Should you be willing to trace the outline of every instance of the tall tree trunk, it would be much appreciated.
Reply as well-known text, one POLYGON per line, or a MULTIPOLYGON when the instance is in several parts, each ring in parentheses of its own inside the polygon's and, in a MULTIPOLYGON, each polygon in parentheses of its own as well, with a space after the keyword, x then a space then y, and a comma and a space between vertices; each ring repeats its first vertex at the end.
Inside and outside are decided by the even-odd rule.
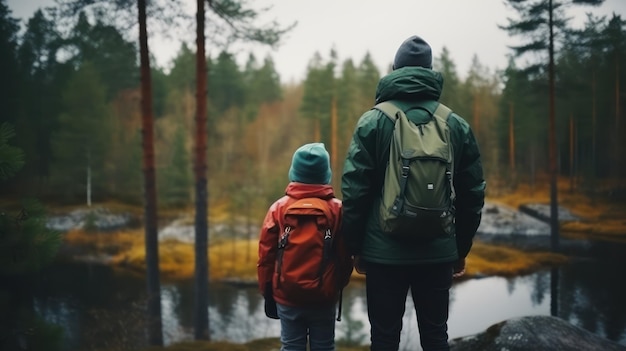
MULTIPOLYGON (((338 153, 337 138, 338 140, 337 133, 337 106, 336 97, 333 96, 332 100, 331 113, 331 162, 333 178, 337 179, 337 176, 341 173, 338 170, 338 153)), ((331 182, 336 185, 338 183, 331 180, 331 182)))
POLYGON ((537 169, 536 162, 536 148, 535 144, 531 143, 529 147, 530 149, 530 174, 531 196, 534 196, 536 185, 536 167, 537 169))
POLYGON ((208 313, 208 226, 207 219, 208 215, 207 166, 206 158, 207 138, 207 107, 206 103, 207 95, 205 41, 204 31, 205 27, 205 19, 204 0, 197 0, 197 13, 196 18, 197 24, 196 43, 197 47, 196 60, 196 137, 194 170, 196 185, 195 241, 195 299, 194 314, 195 340, 210 340, 208 313))
POLYGON ((621 144, 622 142, 620 137, 622 134, 620 128, 621 128, 620 117, 620 82, 619 73, 620 69, 619 60, 619 56, 616 52, 615 57, 615 89, 614 93, 615 99, 615 158, 616 162, 614 162, 616 167, 614 176, 617 180, 621 176, 622 162, 620 162, 621 158, 621 144))
POLYGON ((87 198, 86 199, 88 208, 89 206, 90 208, 92 203, 91 198, 92 193, 91 170, 91 158, 90 153, 88 150, 87 161, 87 177, 86 194, 87 198))
POLYGON ((576 179, 575 170, 575 128, 573 116, 574 115, 570 114, 569 124, 570 130, 569 146, 569 150, 570 182, 570 192, 573 192, 575 187, 575 177, 576 179))
POLYGON ((510 173, 512 177, 515 177, 515 145, 514 122, 514 108, 513 103, 509 103, 509 161, 510 173))
POLYGON ((549 2, 549 159, 550 181, 550 216, 551 238, 551 249, 555 252, 559 250, 559 228, 558 209, 557 186, 557 171, 556 148, 555 101, 555 80, 554 57, 554 34, 553 11, 553 1, 551 0, 549 2))
POLYGON ((596 174, 597 170, 596 165, 597 161, 597 94, 596 71, 594 66, 592 69, 592 141, 591 170, 592 184, 591 188, 592 200, 595 199, 596 179, 596 174))
POLYGON ((480 134, 479 130, 480 128, 480 109, 479 94, 475 92, 473 102, 473 124, 472 129, 476 134, 480 134))
POLYGON ((147 274, 147 291, 148 299, 147 303, 148 321, 148 341, 150 345, 163 346, 161 312, 161 303, 159 269, 157 218, 157 208, 155 170, 154 139, 154 132, 152 102, 151 79, 149 56, 146 17, 146 0, 138 0, 138 11, 141 76, 141 96, 143 151, 143 165, 145 196, 145 251, 147 274))
POLYGON ((314 141, 317 142, 321 141, 321 121, 319 118, 315 118, 313 121, 314 125, 314 141))

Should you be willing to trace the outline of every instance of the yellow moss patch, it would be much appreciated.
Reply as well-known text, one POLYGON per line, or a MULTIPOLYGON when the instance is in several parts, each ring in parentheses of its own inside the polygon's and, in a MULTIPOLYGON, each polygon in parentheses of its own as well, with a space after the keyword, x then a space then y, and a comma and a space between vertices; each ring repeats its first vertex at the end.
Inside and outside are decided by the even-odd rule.
POLYGON ((210 220, 217 223, 226 223, 231 217, 228 203, 224 202, 218 203, 212 203, 209 212, 210 220))
POLYGON ((258 240, 234 240, 232 241, 227 241, 210 246, 209 251, 209 258, 211 279, 236 278, 256 280, 257 274, 256 266, 258 255, 258 240))
POLYGON ((86 232, 81 229, 75 229, 67 232, 64 236, 64 241, 70 244, 75 245, 92 250, 97 253, 116 253, 122 251, 129 250, 139 245, 143 247, 144 241, 143 229, 127 230, 112 232, 86 232))
POLYGON ((489 245, 476 241, 467 259, 466 265, 467 269, 466 273, 468 276, 485 275, 514 276, 529 273, 540 269, 557 265, 567 262, 566 256, 558 254, 546 252, 526 252, 507 247, 489 245))
MULTIPOLYGON (((258 244, 256 240, 236 240, 222 242, 214 245, 210 245, 208 250, 210 279, 238 278, 250 280, 256 280, 256 267, 258 244)), ((193 277, 195 261, 195 248, 193 244, 171 241, 165 241, 159 243, 159 262, 161 274, 169 278, 178 278, 183 279, 193 277)), ((145 270, 145 247, 143 241, 138 241, 131 247, 126 247, 114 256, 113 263, 135 270, 145 270)))
POLYGON ((195 249, 193 244, 183 243, 172 241, 165 241, 160 243, 159 252, 159 263, 161 272, 165 277, 188 278, 194 276, 195 258, 195 249))
POLYGON ((626 240, 626 222, 622 220, 602 220, 601 223, 594 221, 580 221, 564 223, 561 226, 563 232, 570 232, 580 234, 572 237, 585 238, 597 238, 601 237, 607 239, 626 240))
POLYGON ((525 184, 521 184, 512 190, 504 192, 495 197, 487 196, 488 201, 509 206, 515 209, 518 209, 520 205, 528 203, 549 203, 549 192, 536 190, 525 184))
MULTIPOLYGON (((579 221, 565 222, 561 224, 562 232, 572 232, 581 233, 586 235, 574 235, 578 237, 590 238, 601 236, 606 239, 617 239, 626 240, 626 204, 608 200, 600 197, 594 198, 579 192, 569 190, 569 179, 563 178, 558 180, 558 201, 560 205, 568 210, 580 219, 579 221)), ((487 200, 494 203, 501 204, 517 209, 523 204, 536 203, 550 204, 550 198, 549 181, 543 180, 533 187, 528 184, 520 184, 506 191, 500 191, 497 196, 488 197, 487 200)))
MULTIPOLYGON (((566 261, 565 256, 549 253, 526 252, 507 247, 490 245, 476 241, 467 260, 467 277, 480 274, 487 275, 513 276, 530 272, 546 267, 560 264, 566 261)), ((65 239, 69 242, 97 253, 107 253, 112 255, 112 264, 138 272, 145 272, 145 251, 143 230, 123 231, 112 233, 86 233, 80 230, 75 230, 67 233, 65 239)), ((208 249, 209 265, 209 279, 214 280, 233 278, 251 281, 256 280, 256 265, 258 254, 258 240, 245 240, 224 241, 212 244, 208 249)), ((187 279, 194 276, 195 249, 193 244, 171 241, 165 241, 159 243, 159 261, 161 274, 168 279, 187 279)), ((352 280, 363 281, 365 276, 353 271, 352 280)))

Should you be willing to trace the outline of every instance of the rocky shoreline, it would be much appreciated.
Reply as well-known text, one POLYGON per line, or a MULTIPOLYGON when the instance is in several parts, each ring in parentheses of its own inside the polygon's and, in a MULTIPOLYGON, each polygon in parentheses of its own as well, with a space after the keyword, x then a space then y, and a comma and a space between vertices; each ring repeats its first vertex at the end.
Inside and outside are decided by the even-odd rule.
MULTIPOLYGON (((537 237, 546 237, 550 236, 549 217, 549 206, 541 204, 531 204, 520 206, 519 210, 499 204, 487 202, 483 210, 482 220, 477 233, 479 238, 491 241, 496 237, 502 236, 537 237)), ((66 232, 73 229, 91 229, 95 231, 105 232, 123 229, 129 227, 141 226, 140 219, 126 212, 115 213, 104 207, 95 206, 91 208, 85 208, 77 209, 65 214, 59 214, 48 216, 47 221, 47 227, 60 232, 66 232)), ((180 218, 170 221, 159 228, 159 240, 175 240, 187 243, 192 243, 194 239, 194 225, 187 220, 180 218)), ((218 237, 233 237, 233 231, 238 238, 258 234, 258 228, 253 225, 245 225, 240 222, 230 225, 222 223, 210 223, 210 235, 218 237)), ((559 208, 559 221, 572 221, 579 220, 566 209, 559 208)))
MULTIPOLYGON (((520 250, 535 251, 552 251, 550 220, 550 206, 545 204, 529 204, 521 205, 519 209, 514 209, 504 205, 492 203, 486 203, 483 212, 482 220, 477 232, 476 239, 489 244, 512 246, 520 250)), ((583 253, 590 248, 591 241, 583 239, 569 239, 560 235, 558 242, 559 252, 567 254, 583 253)), ((559 207, 559 222, 562 223, 582 220, 570 212, 567 208, 559 207)))
POLYGON ((600 351, 626 351, 626 346, 613 342, 574 325, 560 318, 548 316, 529 316, 525 317, 514 318, 494 324, 482 333, 450 340, 450 351, 500 351, 504 350, 511 351, 525 351, 529 350, 538 351, 571 350, 600 351))

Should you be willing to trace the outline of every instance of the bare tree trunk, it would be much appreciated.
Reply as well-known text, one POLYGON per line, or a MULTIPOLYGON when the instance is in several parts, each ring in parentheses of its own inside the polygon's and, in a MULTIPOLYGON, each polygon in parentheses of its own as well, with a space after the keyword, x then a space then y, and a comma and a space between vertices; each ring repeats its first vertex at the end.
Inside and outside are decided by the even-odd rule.
POLYGON ((559 250, 559 230, 557 184, 557 171, 556 148, 555 101, 555 81, 554 58, 554 39, 553 6, 552 0, 549 0, 549 29, 550 33, 549 52, 549 147, 550 181, 550 216, 551 238, 551 249, 555 252, 559 250))
POLYGON ((321 141, 321 122, 319 118, 315 118, 313 121, 314 125, 314 141, 317 142, 321 141))
POLYGON ((590 188, 592 189, 592 200, 595 199, 596 185, 596 169, 597 147, 597 96, 596 72, 594 66, 592 74, 592 140, 591 171, 592 183, 590 188))
POLYGON ((195 340, 210 340, 208 313, 208 223, 207 219, 208 215, 207 166, 206 159, 207 137, 207 107, 206 103, 207 95, 205 41, 204 31, 205 27, 205 19, 204 0, 197 0, 197 13, 196 18, 197 24, 196 43, 197 47, 196 58, 196 138, 194 170, 196 186, 195 241, 195 299, 194 314, 195 340))
POLYGON ((86 199, 88 208, 89 207, 91 207, 92 203, 91 199, 92 191, 92 187, 91 166, 91 158, 90 153, 88 150, 87 159, 87 177, 86 194, 87 198, 86 199))
POLYGON ((480 131, 480 109, 479 94, 475 92, 473 102, 473 124, 472 129, 476 134, 480 134, 479 129, 480 131))
POLYGON ((514 110, 513 103, 509 103, 509 161, 510 173, 513 178, 515 174, 515 145, 514 122, 514 110))
POLYGON ((529 146, 530 150, 530 172, 531 192, 531 196, 534 196, 536 185, 536 147, 533 143, 529 146))
MULTIPOLYGON (((341 173, 338 171, 338 167, 337 132, 337 112, 336 99, 333 95, 332 101, 331 112, 331 162, 333 178, 337 179, 337 176, 341 173)), ((335 182, 331 179, 332 184, 338 184, 335 182)))
POLYGON ((138 13, 141 69, 141 96, 143 148, 143 164, 145 195, 145 241, 147 276, 147 291, 148 299, 147 303, 148 317, 148 341, 150 345, 163 346, 161 312, 161 303, 159 269, 158 244, 156 187, 154 143, 154 132, 152 102, 151 79, 149 56, 146 17, 146 0, 138 0, 138 13))
POLYGON ((614 162, 616 167, 614 176, 617 180, 621 176, 622 162, 620 162, 621 158, 621 142, 620 137, 622 134, 620 128, 621 128, 620 124, 620 84, 619 73, 620 69, 619 60, 619 56, 616 52, 615 63, 615 90, 614 94, 615 98, 615 158, 616 162, 614 162))
POLYGON ((575 187, 575 178, 576 178, 574 165, 575 161, 575 128, 573 116, 574 115, 570 114, 569 125, 570 123, 569 154, 570 161, 569 159, 570 167, 570 192, 574 193, 573 192, 575 187))

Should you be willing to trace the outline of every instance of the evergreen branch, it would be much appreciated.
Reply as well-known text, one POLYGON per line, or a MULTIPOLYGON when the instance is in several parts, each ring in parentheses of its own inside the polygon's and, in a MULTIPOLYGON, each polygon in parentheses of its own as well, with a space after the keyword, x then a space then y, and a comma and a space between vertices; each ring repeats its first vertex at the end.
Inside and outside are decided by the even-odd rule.
POLYGON ((0 126, 0 180, 3 181, 13 176, 21 169, 24 164, 24 154, 22 150, 16 147, 8 145, 8 141, 15 135, 13 127, 6 123, 2 123, 0 126))

